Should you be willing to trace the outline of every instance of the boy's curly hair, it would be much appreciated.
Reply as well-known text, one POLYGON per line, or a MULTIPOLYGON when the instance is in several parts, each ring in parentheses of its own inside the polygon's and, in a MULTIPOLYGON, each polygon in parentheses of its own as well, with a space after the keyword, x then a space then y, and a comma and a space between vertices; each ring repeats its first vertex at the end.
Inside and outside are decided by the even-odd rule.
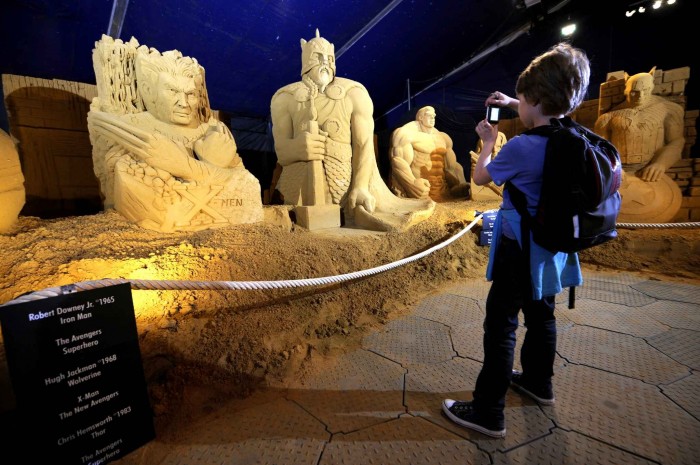
POLYGON ((516 84, 516 93, 523 95, 530 104, 540 104, 544 115, 570 114, 582 103, 587 92, 590 76, 590 64, 586 53, 566 42, 562 42, 552 47, 544 53, 533 59, 527 67, 520 75, 516 84))

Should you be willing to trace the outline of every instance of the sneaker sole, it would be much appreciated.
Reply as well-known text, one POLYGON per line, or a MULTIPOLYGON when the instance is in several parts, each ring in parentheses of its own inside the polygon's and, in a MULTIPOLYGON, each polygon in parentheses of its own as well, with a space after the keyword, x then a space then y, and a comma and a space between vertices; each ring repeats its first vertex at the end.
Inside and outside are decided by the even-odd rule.
POLYGON ((513 382, 511 382, 511 386, 517 391, 528 396, 534 400, 540 405, 551 406, 555 404, 555 398, 547 399, 541 398, 537 396, 520 385, 513 382))
POLYGON ((504 438, 506 435, 506 429, 500 430, 501 431, 494 430, 490 430, 484 427, 474 423, 467 422, 459 418, 450 412, 450 411, 443 400, 442 407, 443 413, 452 421, 460 426, 474 430, 488 436, 495 438, 504 438))

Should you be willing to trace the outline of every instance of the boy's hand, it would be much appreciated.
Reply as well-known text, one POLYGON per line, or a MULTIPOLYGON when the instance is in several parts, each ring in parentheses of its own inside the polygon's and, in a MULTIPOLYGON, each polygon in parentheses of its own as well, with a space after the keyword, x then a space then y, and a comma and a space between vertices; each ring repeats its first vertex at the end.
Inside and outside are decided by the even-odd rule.
POLYGON ((476 131, 479 136, 485 145, 487 142, 491 142, 495 144, 498 134, 497 124, 493 126, 484 119, 478 123, 476 127, 476 131))

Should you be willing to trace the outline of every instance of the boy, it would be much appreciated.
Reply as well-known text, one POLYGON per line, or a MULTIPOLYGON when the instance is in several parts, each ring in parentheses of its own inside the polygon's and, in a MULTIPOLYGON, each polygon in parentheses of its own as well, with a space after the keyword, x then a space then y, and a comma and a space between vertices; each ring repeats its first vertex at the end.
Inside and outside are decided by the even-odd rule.
MULTIPOLYGON (((543 405, 553 405, 555 400, 552 387, 553 365, 556 351, 555 296, 565 287, 581 285, 582 279, 577 254, 551 253, 533 243, 531 238, 521 238, 520 218, 511 201, 507 188, 495 224, 486 276, 492 283, 487 299, 484 326, 484 364, 478 377, 471 402, 444 399, 442 408, 447 417, 457 424, 493 437, 506 437, 504 413, 505 397, 509 385, 543 405), (514 352, 520 308, 523 312, 527 330, 521 352, 522 373, 513 371, 514 352), (526 265, 521 246, 523 239, 530 241, 530 263, 526 265)), ((575 110, 585 97, 589 81, 590 65, 585 52, 566 43, 560 43, 534 59, 519 76, 515 87, 517 99, 494 91, 484 104, 516 109, 522 122, 528 128, 550 124, 552 118, 561 118, 575 110)), ((540 195, 545 149, 548 138, 537 135, 519 135, 508 141, 492 161, 491 155, 498 133, 498 128, 482 120, 475 129, 484 144, 473 173, 474 183, 484 185, 491 181, 500 186, 509 181, 525 194, 528 208, 534 213, 540 195)))

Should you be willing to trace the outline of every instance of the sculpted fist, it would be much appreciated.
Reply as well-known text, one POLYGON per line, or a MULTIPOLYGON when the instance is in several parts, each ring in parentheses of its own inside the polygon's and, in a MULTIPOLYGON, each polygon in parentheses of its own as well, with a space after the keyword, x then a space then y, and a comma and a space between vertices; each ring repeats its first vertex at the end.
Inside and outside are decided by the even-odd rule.
POLYGON ((302 160, 322 160, 325 155, 325 150, 326 136, 323 134, 313 134, 308 132, 304 132, 295 140, 300 144, 300 148, 302 153, 302 160))
POLYGON ((227 134, 216 131, 213 132, 208 132, 205 137, 195 142, 194 146, 194 150, 198 158, 221 168, 230 168, 236 166, 242 162, 237 152, 237 147, 234 139, 227 134))
POLYGON ((303 132, 295 138, 288 140, 284 147, 280 147, 277 151, 278 161, 283 167, 295 162, 315 160, 323 160, 325 155, 326 137, 324 134, 314 134, 307 132, 303 132))
POLYGON ((415 198, 429 198, 430 183, 427 179, 423 178, 416 178, 413 183, 411 190, 411 192, 415 198))
POLYGON ((351 190, 348 197, 348 204, 351 210, 355 208, 355 207, 360 205, 364 207, 367 212, 374 212, 376 205, 376 199, 367 189, 363 188, 356 188, 351 190))

